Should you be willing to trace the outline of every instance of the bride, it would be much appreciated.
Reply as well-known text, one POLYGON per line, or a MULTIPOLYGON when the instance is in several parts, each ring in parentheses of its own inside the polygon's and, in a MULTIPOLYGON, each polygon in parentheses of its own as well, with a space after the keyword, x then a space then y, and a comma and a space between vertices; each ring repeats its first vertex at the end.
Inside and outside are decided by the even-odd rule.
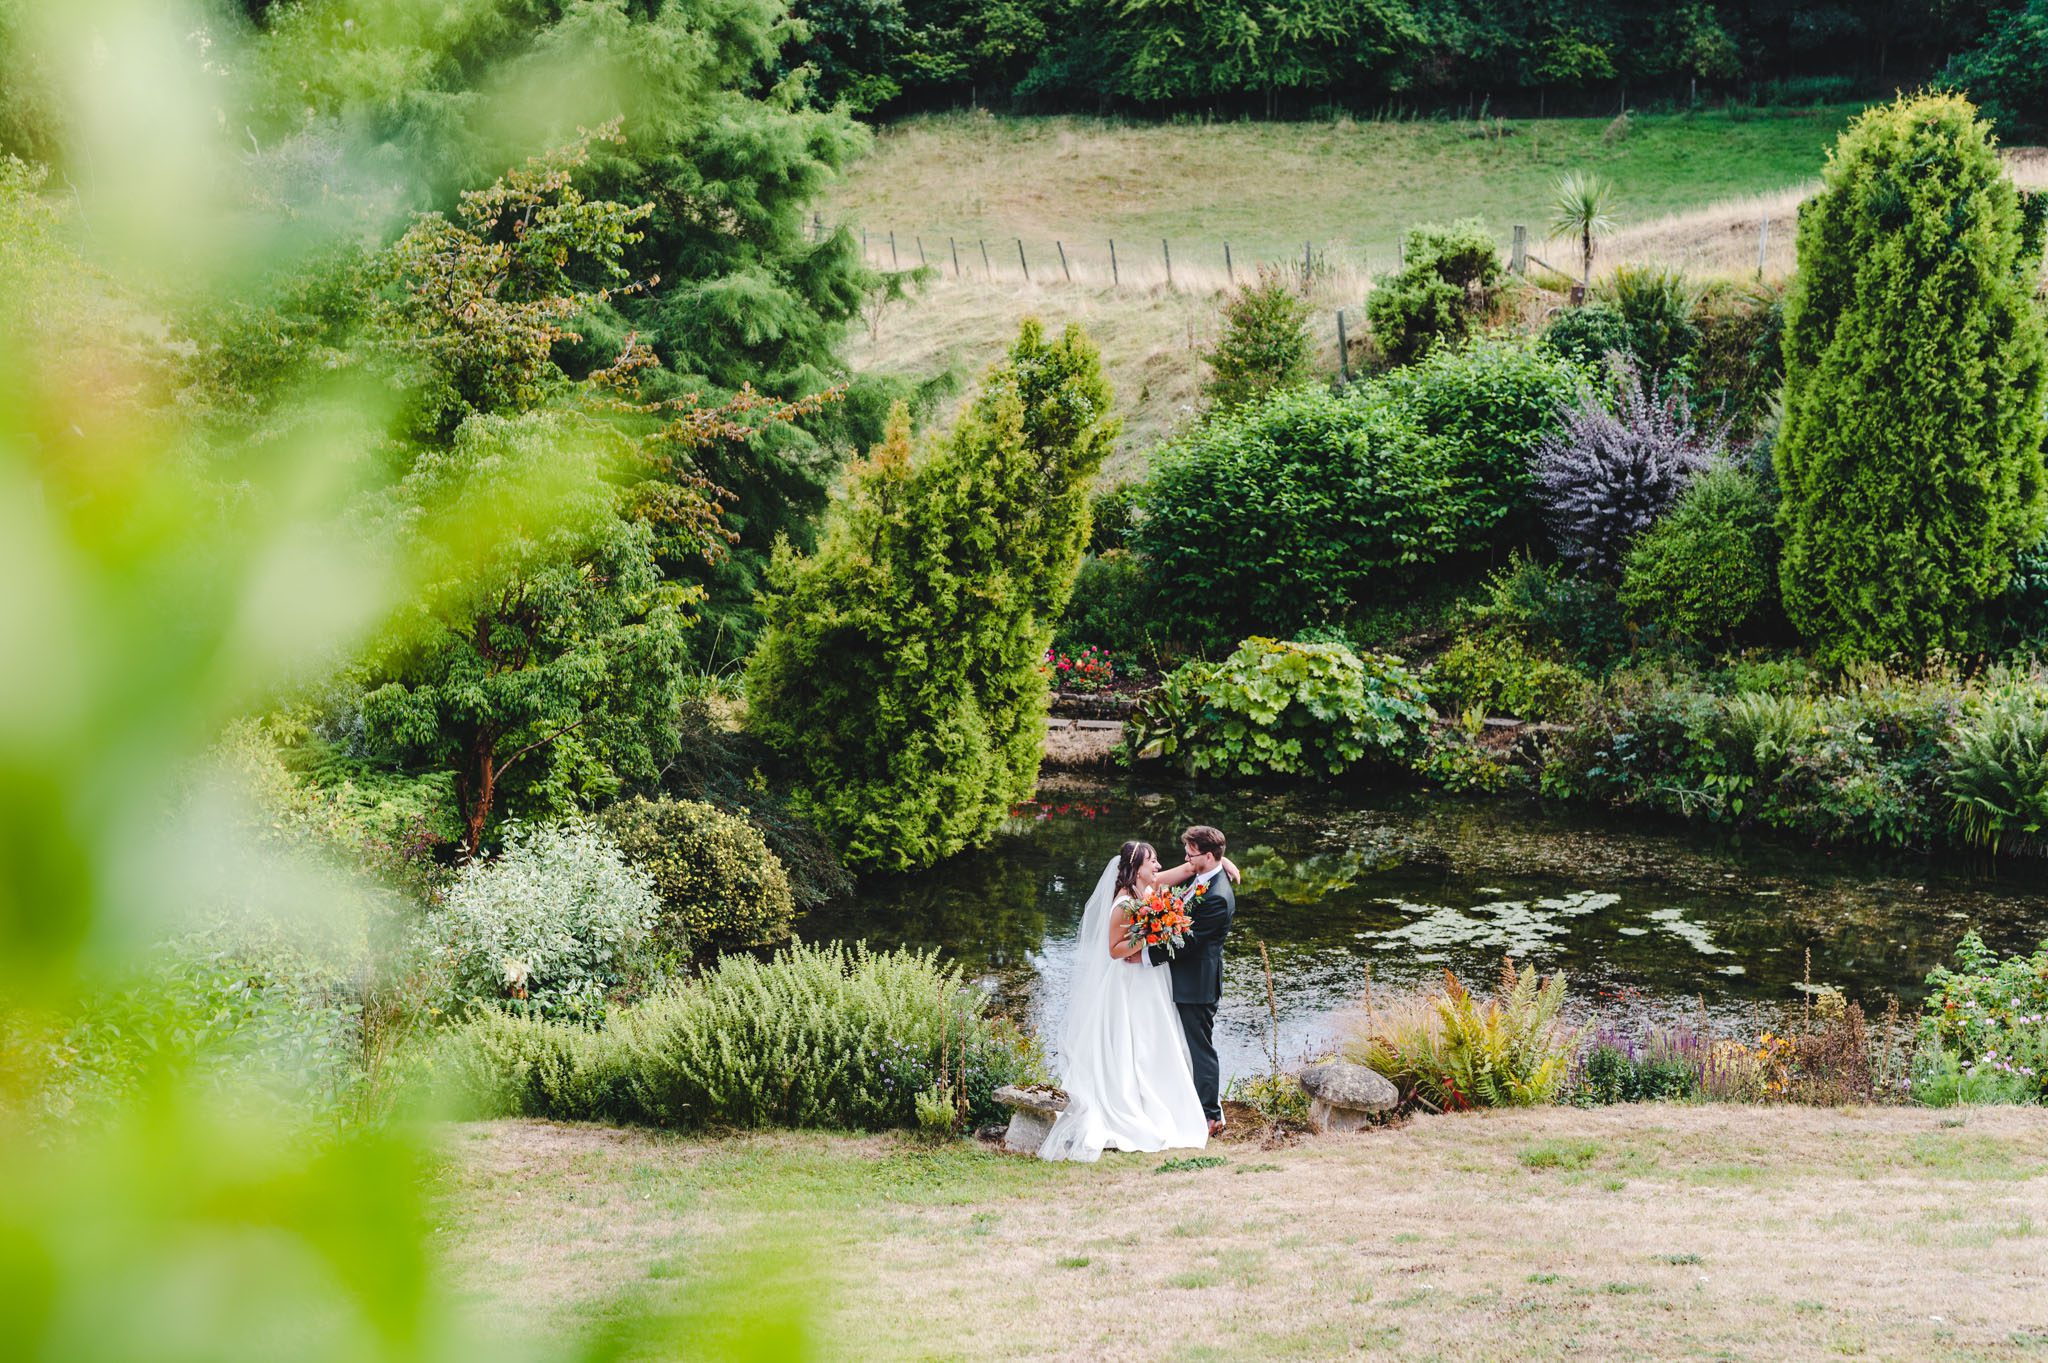
MULTIPOLYGON (((1041 1159, 1095 1161, 1104 1149, 1151 1152, 1169 1148, 1201 1148, 1208 1140, 1207 1121, 1196 1091, 1187 1045, 1171 996, 1168 970, 1147 961, 1144 948, 1125 941, 1131 906, 1152 888, 1182 884, 1194 874, 1189 865, 1163 872, 1151 844, 1133 840, 1108 864, 1088 902, 1076 944, 1066 1014, 1059 1035, 1059 1066, 1069 1101, 1040 1148, 1041 1159)), ((1226 862, 1224 870, 1236 881, 1237 869, 1226 862)))

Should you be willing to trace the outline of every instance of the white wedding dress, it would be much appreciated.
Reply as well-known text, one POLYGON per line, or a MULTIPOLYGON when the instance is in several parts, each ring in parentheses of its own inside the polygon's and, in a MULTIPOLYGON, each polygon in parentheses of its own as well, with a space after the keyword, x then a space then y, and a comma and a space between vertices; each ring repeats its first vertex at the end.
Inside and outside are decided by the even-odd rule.
POLYGON ((1120 961, 1110 955, 1109 926, 1123 900, 1114 896, 1117 862, 1110 862, 1088 903, 1075 948, 1065 1017, 1058 1033, 1058 1070, 1069 1101, 1040 1148, 1041 1159, 1095 1161, 1104 1149, 1149 1152, 1172 1148, 1201 1148, 1207 1144, 1207 1122, 1196 1091, 1184 1034, 1172 1002, 1168 969, 1145 960, 1120 961))

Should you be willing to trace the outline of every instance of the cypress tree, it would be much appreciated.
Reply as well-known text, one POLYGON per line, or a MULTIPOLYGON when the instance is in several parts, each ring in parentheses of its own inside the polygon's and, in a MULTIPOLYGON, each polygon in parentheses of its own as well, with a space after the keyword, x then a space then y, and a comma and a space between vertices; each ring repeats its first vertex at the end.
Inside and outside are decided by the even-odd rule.
POLYGON ((799 807, 837 839, 850 866, 896 870, 926 866, 986 839, 1035 785, 1048 693, 1041 663, 1068 599, 1088 531, 1088 488, 1115 436, 1096 350, 1076 328, 1049 342, 1037 322, 1026 323, 1006 362, 992 371, 973 405, 948 436, 913 449, 906 412, 894 412, 886 441, 855 469, 816 555, 801 558, 784 546, 771 564, 766 630, 748 668, 749 727, 792 768, 799 807))
POLYGON ((1922 95, 1869 111, 1852 123, 1830 155, 1821 192, 1800 209, 1797 276, 1786 304, 1784 421, 1775 455, 1781 485, 1782 589, 1788 617, 1826 656, 1840 660, 1968 647, 1976 635, 1980 606, 2003 588, 2017 551, 2039 539, 2043 521, 2043 325, 2030 300, 2041 259, 2040 208, 2005 176, 1986 123, 1957 95, 1922 95))

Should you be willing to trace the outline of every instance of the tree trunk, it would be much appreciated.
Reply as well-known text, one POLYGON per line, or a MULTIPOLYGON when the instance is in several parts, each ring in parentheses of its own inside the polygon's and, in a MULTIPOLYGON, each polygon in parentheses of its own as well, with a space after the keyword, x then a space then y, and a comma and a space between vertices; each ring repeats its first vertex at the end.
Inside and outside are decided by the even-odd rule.
POLYGON ((472 748, 473 769, 463 775, 461 795, 464 803, 466 857, 474 861, 480 854, 482 837, 493 805, 496 783, 500 773, 496 761, 495 742, 479 735, 472 748))

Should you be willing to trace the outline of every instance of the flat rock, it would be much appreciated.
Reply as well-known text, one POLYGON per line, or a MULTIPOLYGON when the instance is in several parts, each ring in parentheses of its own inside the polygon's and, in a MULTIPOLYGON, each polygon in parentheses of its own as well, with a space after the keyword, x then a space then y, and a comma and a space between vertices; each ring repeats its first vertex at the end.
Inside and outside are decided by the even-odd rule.
POLYGON ((1320 1130, 1354 1129, 1367 1124, 1372 1115, 1393 1110, 1399 1103, 1399 1094, 1392 1082, 1368 1067, 1343 1061, 1330 1061, 1305 1069, 1299 1076, 1300 1085, 1312 1100, 1311 1121, 1320 1130))
POLYGON ((1057 1113, 1065 1110, 1069 1102, 1068 1094, 1056 1087, 1040 1085, 1020 1086, 1006 1085, 997 1089, 993 1096, 999 1102, 1007 1106, 1044 1112, 1057 1113))
POLYGON ((1045 1086, 1006 1086, 996 1089, 995 1099, 1012 1108, 1011 1118, 1003 1134, 1002 1143, 1004 1149, 1016 1154, 1035 1155, 1050 1132, 1058 1114, 1067 1107, 1069 1099, 1063 1090, 1045 1086))

